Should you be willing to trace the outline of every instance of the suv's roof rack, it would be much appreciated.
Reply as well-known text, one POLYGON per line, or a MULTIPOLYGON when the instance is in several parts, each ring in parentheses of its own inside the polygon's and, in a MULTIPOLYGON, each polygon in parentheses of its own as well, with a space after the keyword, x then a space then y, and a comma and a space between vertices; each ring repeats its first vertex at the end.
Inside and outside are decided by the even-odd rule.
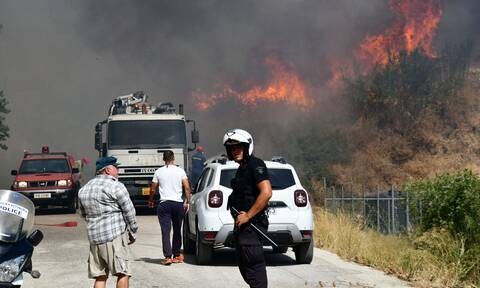
POLYGON ((272 156, 272 157, 271 161, 273 162, 277 162, 283 164, 287 164, 287 162, 283 156, 272 156))
POLYGON ((206 164, 213 163, 227 164, 228 158, 226 155, 222 154, 220 155, 216 155, 210 158, 205 161, 206 164))

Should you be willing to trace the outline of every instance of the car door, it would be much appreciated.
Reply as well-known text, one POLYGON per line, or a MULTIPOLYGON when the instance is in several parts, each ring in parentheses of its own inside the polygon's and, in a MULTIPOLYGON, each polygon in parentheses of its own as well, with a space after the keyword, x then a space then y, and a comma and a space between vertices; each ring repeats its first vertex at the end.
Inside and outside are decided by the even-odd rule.
POLYGON ((190 202, 191 206, 191 213, 188 218, 189 222, 190 231, 194 234, 196 230, 195 221, 199 209, 203 209, 201 201, 202 201, 205 188, 207 180, 210 174, 212 169, 210 168, 206 168, 202 173, 195 187, 194 192, 191 198, 192 198, 190 202))

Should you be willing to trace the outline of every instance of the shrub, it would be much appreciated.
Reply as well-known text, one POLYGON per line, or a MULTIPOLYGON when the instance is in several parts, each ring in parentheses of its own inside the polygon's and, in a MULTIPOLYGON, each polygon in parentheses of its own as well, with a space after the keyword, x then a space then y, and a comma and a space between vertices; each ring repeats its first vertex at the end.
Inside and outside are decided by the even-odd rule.
POLYGON ((474 174, 469 169, 462 172, 454 174, 443 174, 431 180, 422 181, 407 185, 406 189, 410 192, 414 204, 411 208, 416 218, 418 219, 416 225, 420 232, 424 232, 436 228, 442 228, 447 230, 453 235, 463 237, 467 248, 471 245, 480 241, 480 178, 474 174))
POLYGON ((429 251, 448 265, 455 267, 454 278, 480 284, 480 178, 468 170, 454 174, 443 174, 431 180, 422 181, 407 185, 406 189, 413 198, 411 209, 416 219, 416 228, 419 235, 415 241, 417 248, 429 251))

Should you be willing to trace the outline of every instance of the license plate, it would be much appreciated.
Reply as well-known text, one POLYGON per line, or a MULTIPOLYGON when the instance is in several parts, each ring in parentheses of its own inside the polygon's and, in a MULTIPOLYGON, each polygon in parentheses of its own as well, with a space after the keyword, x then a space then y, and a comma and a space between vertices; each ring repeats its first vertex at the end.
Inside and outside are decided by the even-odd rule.
POLYGON ((150 187, 145 187, 143 188, 142 189, 142 195, 148 195, 146 196, 150 195, 150 187))
POLYGON ((34 196, 35 199, 44 198, 51 198, 51 193, 35 193, 34 196))

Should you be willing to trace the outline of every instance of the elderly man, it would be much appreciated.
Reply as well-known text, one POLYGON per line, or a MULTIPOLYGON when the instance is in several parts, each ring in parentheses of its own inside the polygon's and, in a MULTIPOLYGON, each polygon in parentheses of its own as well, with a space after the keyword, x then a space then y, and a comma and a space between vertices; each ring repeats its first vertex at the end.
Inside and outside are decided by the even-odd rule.
POLYGON ((105 288, 109 273, 117 277, 117 288, 128 288, 131 271, 129 263, 130 248, 128 245, 135 241, 135 234, 138 228, 135 216, 135 209, 131 201, 126 187, 118 181, 118 163, 116 157, 102 157, 96 161, 97 176, 86 184, 79 192, 80 207, 82 215, 86 219, 88 237, 90 244, 90 251, 88 263, 89 278, 95 279, 94 288, 105 288))

